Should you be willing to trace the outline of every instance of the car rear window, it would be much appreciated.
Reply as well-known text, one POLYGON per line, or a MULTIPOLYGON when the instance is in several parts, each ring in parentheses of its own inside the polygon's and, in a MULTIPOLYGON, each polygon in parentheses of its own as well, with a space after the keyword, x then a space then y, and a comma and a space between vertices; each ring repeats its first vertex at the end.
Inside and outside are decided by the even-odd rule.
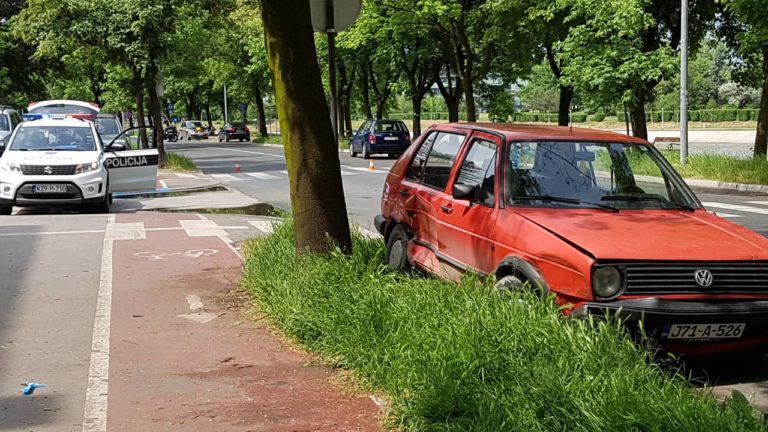
POLYGON ((242 123, 232 123, 232 127, 235 128, 243 128, 245 125, 242 123))
POLYGON ((398 121, 378 121, 375 125, 375 132, 403 132, 407 131, 404 124, 398 121))
POLYGON ((108 118, 98 118, 97 121, 98 130, 99 134, 104 135, 118 135, 120 132, 118 123, 116 119, 107 117, 108 118))
POLYGON ((97 110, 77 105, 61 104, 53 104, 44 106, 36 107, 29 110, 31 113, 42 114, 89 114, 94 116, 98 114, 97 110))

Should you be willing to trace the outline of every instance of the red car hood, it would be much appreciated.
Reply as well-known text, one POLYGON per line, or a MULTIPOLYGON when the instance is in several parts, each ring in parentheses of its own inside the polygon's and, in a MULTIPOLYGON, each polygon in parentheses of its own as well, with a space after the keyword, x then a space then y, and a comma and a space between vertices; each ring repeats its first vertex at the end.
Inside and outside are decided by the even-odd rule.
POLYGON ((550 209, 517 209, 518 214, 577 247, 587 251, 596 259, 639 260, 730 261, 768 260, 768 239, 752 231, 701 210, 695 212, 647 210, 624 210, 618 213, 578 210, 558 210, 556 214, 550 209))

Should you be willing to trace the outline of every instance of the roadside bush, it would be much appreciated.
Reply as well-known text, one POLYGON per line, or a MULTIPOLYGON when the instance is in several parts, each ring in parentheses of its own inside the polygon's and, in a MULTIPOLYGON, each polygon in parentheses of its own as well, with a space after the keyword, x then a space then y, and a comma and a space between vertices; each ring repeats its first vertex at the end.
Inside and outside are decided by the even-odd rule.
POLYGON ((189 158, 185 156, 172 152, 166 152, 165 157, 165 163, 164 168, 170 169, 178 171, 196 171, 197 167, 195 163, 189 158))
POLYGON ((392 273, 382 266, 384 242, 354 236, 354 254, 348 257, 338 252, 327 257, 295 253, 293 227, 289 221, 277 228, 274 235, 248 242, 243 283, 267 317, 293 339, 324 356, 336 366, 351 370, 370 388, 388 393, 392 402, 387 425, 399 430, 482 431, 666 431, 718 431, 759 430, 764 424, 756 418, 746 399, 737 397, 721 406, 710 393, 694 393, 683 378, 666 374, 650 360, 649 354, 632 343, 617 324, 565 318, 554 303, 527 296, 521 299, 495 291, 489 283, 469 276, 459 284, 392 273))
POLYGON ((590 120, 590 121, 597 122, 601 122, 605 120, 606 116, 605 114, 601 112, 596 112, 598 113, 593 114, 590 120))
MULTIPOLYGON (((686 178, 701 179, 750 184, 768 185, 768 159, 742 159, 724 155, 714 154, 699 154, 689 155, 688 162, 685 166, 679 164, 679 150, 663 150, 664 155, 681 175, 686 178)), ((647 170, 642 167, 638 167, 642 172, 636 172, 639 174, 652 175, 654 167, 648 166, 647 170)))
POLYGON ((571 119, 573 123, 585 123, 587 120, 587 114, 583 113, 572 113, 571 115, 571 119))

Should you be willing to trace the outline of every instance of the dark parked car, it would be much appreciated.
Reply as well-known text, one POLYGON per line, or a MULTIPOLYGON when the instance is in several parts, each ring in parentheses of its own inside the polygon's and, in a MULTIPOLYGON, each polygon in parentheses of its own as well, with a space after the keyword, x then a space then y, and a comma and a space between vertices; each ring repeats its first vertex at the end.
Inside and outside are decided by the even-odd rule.
POLYGON ((231 140, 250 141, 250 132, 248 127, 243 123, 228 123, 221 128, 218 133, 218 141, 220 142, 225 141, 229 142, 231 140))
POLYGON ((394 120, 367 120, 352 137, 350 143, 349 152, 352 157, 356 157, 358 153, 365 159, 369 158, 372 154, 385 154, 393 158, 397 157, 405 151, 411 144, 411 139, 409 131, 402 121, 394 120))

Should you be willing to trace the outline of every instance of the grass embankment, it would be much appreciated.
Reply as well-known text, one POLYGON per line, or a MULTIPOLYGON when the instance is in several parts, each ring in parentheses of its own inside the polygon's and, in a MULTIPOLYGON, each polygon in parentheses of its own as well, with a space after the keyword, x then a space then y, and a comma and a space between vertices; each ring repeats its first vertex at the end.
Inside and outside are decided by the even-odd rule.
POLYGON ((267 317, 290 337, 333 362, 336 366, 350 369, 369 387, 389 394, 393 403, 388 425, 406 430, 615 431, 715 431, 764 430, 765 425, 758 420, 745 398, 739 394, 721 406, 710 394, 695 393, 683 378, 666 374, 649 359, 649 354, 633 344, 617 325, 564 318, 552 303, 532 300, 526 306, 494 291, 488 283, 468 278, 460 286, 433 279, 394 274, 382 267, 383 245, 380 240, 367 240, 355 235, 353 256, 296 256, 292 224, 285 223, 270 237, 252 240, 248 246, 244 282, 267 317))
MULTIPOLYGON (((684 178, 714 180, 725 182, 768 185, 768 159, 742 159, 721 155, 710 154, 698 155, 689 155, 688 164, 680 165, 680 153, 676 150, 664 150, 662 152, 666 158, 684 178)), ((639 166, 636 174, 647 175, 658 175, 658 168, 649 165, 644 171, 643 166, 639 166)))
POLYGON ((165 164, 164 168, 180 171, 197 171, 197 166, 191 159, 176 153, 172 152, 166 152, 165 157, 165 164))

